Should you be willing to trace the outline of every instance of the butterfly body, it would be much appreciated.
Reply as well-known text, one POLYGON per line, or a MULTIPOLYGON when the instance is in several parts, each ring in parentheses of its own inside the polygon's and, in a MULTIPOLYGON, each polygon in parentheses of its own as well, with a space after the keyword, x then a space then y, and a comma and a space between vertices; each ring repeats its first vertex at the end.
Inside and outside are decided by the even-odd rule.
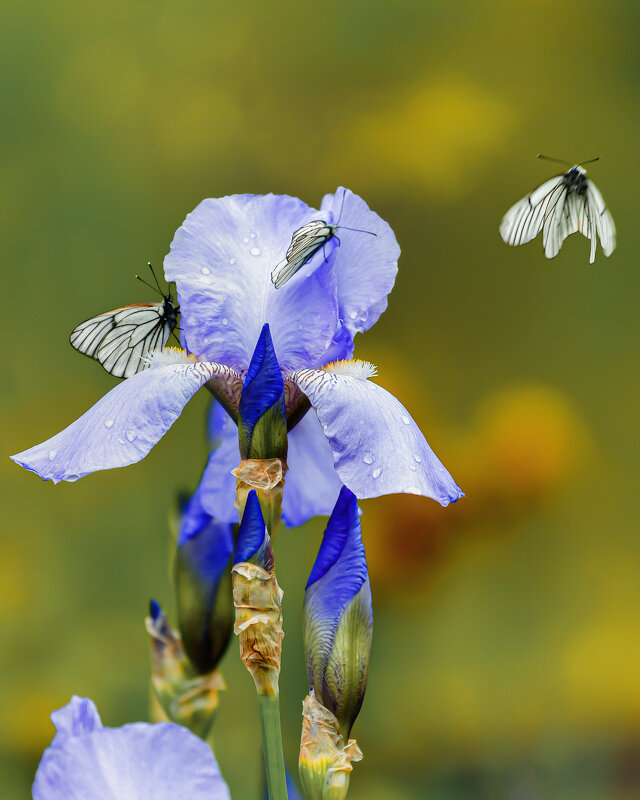
POLYGON ((149 367, 148 357, 152 352, 162 349, 176 326, 179 307, 175 305, 171 295, 163 295, 163 301, 156 303, 140 303, 118 308, 86 320, 75 328, 70 335, 70 343, 78 351, 98 361, 108 372, 116 377, 126 378, 149 367))
POLYGON ((565 238, 575 232, 580 232, 591 241, 590 264, 595 260, 597 239, 599 238, 605 256, 609 256, 615 248, 616 242, 615 224, 598 189, 586 175, 586 171, 579 165, 575 165, 566 172, 547 181, 509 209, 503 218, 500 228, 501 236, 507 244, 515 246, 529 242, 542 231, 546 258, 553 258, 558 252, 565 238))
POLYGON ((284 259, 276 265, 271 275, 271 279, 275 287, 279 288, 283 285, 314 256, 316 252, 335 236, 338 228, 338 224, 331 224, 323 220, 313 220, 295 231, 292 236, 291 242, 288 248, 284 259))

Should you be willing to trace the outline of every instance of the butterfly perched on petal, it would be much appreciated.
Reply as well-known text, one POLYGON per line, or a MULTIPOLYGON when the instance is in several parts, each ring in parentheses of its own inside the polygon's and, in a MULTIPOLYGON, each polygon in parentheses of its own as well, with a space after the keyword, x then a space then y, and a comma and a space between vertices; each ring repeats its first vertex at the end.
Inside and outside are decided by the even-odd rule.
POLYGON ((163 298, 162 302, 138 303, 118 308, 93 317, 79 324, 70 335, 70 344, 78 351, 98 361, 108 373, 120 378, 127 378, 150 367, 149 355, 155 351, 163 349, 176 326, 179 307, 175 305, 171 294, 165 295, 161 292, 163 298))
POLYGON ((590 263, 594 263, 598 237, 605 256, 611 255, 616 245, 616 231, 614 221, 598 189, 586 175, 586 170, 580 165, 574 165, 566 172, 547 181, 509 209, 503 218, 500 227, 500 234, 507 244, 516 246, 529 242, 542 230, 544 252, 548 259, 556 256, 565 238, 578 231, 591 241, 590 263))
POLYGON ((340 224, 346 191, 343 195, 340 213, 336 223, 332 224, 324 220, 313 220, 294 231, 290 244, 286 252, 285 258, 278 263, 271 273, 271 280, 277 290, 288 282, 313 256, 319 250, 334 237, 337 239, 336 232, 341 229, 370 234, 376 236, 375 232, 341 226, 340 224))

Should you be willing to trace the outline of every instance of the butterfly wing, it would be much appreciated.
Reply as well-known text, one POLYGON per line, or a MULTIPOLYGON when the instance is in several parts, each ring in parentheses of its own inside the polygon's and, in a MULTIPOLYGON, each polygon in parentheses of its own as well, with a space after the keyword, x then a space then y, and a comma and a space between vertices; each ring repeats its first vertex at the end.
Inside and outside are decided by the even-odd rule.
POLYGON ((576 213, 575 204, 578 196, 574 194, 569 196, 567 188, 564 181, 560 181, 549 197, 546 207, 543 224, 543 244, 545 256, 550 259, 555 257, 559 251, 565 238, 577 230, 576 213))
POLYGON ((509 245, 516 246, 524 244, 536 237, 543 227, 545 220, 557 201, 559 189, 564 191, 563 174, 548 180, 509 209, 504 216, 500 226, 500 233, 504 241, 509 245))
POLYGON ((97 316, 82 323, 74 329, 70 337, 70 344, 80 352, 98 361, 108 372, 116 377, 126 378, 147 368, 149 364, 146 358, 153 351, 164 347, 176 323, 175 315, 167 316, 164 303, 142 303, 120 308, 97 316))
POLYGON ((591 246, 590 263, 594 263, 596 248, 596 233, 599 237, 602 249, 606 257, 611 255, 616 245, 616 230, 614 221, 597 187, 589 179, 584 200, 584 209, 583 214, 588 224, 577 226, 587 238, 591 239, 591 246))
POLYGON ((282 261, 278 263, 272 272, 271 279, 276 288, 279 288, 288 282, 292 276, 308 262, 312 257, 334 234, 334 228, 321 220, 314 220, 295 231, 285 257, 282 261))

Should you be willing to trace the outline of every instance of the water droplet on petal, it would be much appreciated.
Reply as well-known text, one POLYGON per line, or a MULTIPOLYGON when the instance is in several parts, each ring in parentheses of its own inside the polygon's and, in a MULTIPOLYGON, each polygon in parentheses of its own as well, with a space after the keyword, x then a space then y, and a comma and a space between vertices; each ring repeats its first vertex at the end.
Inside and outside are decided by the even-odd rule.
POLYGON ((405 425, 409 425, 411 421, 409 417, 405 415, 402 415, 401 420, 402 418, 402 421, 405 425))
POLYGON ((130 443, 136 440, 138 436, 138 434, 136 430, 132 429, 128 429, 126 432, 126 438, 130 443))
POLYGON ((244 242, 242 243, 246 243, 245 244, 249 242, 249 238, 248 237, 244 237, 242 241, 244 242))
POLYGON ((106 428, 110 428, 113 426, 114 422, 114 420, 112 419, 106 419, 104 423, 104 424, 106 428))
POLYGON ((420 456, 416 455, 415 454, 414 459, 417 463, 421 463, 422 460, 420 456))
POLYGON ((52 460, 56 457, 57 453, 57 451, 55 450, 50 450, 48 454, 49 459, 52 460))
POLYGON ((223 326, 229 325, 228 324, 229 321, 226 317, 222 319, 222 322, 223 326))
POLYGON ((362 459, 365 464, 372 464, 374 460, 374 455, 370 451, 366 451, 368 452, 365 452, 362 459))
POLYGON ((210 270, 207 266, 201 268, 201 272, 205 275, 206 275, 210 274, 210 270))
POLYGON ((358 315, 357 312, 353 311, 352 310, 349 314, 350 319, 353 320, 357 319, 358 315))
POLYGON ((409 486, 404 489, 404 493, 408 493, 416 495, 420 495, 421 493, 420 489, 417 487, 413 486, 409 486))
POLYGON ((234 265, 236 263, 236 259, 235 257, 231 257, 228 262, 230 265, 234 265))
POLYGON ((250 238, 255 239, 257 237, 257 233, 255 232, 251 232, 250 234, 250 238))
POLYGON ((415 471, 417 470, 417 466, 416 468, 415 464, 412 464, 408 466, 411 471, 415 471))
POLYGON ((372 475, 374 479, 376 479, 382 474, 383 470, 381 467, 377 467, 373 470, 372 475))
POLYGON ((252 247, 250 251, 251 255, 255 257, 259 256, 261 252, 260 248, 256 247, 252 247))

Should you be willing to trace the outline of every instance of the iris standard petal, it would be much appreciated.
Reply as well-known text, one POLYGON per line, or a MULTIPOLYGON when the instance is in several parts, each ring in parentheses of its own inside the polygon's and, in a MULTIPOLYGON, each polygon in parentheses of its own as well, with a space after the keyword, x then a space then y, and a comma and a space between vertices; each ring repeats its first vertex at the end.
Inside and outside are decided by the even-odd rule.
POLYGON ((349 190, 339 187, 334 194, 324 196, 321 206, 323 218, 330 216, 334 224, 340 219, 337 235, 340 240, 340 247, 336 250, 334 266, 337 284, 339 313, 352 338, 359 332, 367 331, 378 319, 387 306, 387 296, 393 287, 398 268, 397 263, 400 253, 400 249, 391 227, 367 206, 364 200, 349 190), (351 231, 345 228, 353 228, 371 233, 351 231))
POLYGON ((303 524, 316 515, 329 515, 337 500, 342 484, 334 467, 332 451, 314 410, 310 409, 301 420, 289 433, 288 452, 287 461, 289 468, 286 478, 283 499, 283 520, 288 527, 295 527, 303 524))
POLYGON ((62 480, 73 481, 95 471, 125 466, 140 461, 170 428, 194 393, 216 374, 230 373, 227 367, 207 362, 162 365, 141 372, 121 382, 83 415, 62 431, 46 441, 10 458, 27 469, 35 472, 42 478, 57 483, 62 480))
POLYGON ((176 233, 164 263, 167 280, 176 282, 181 310, 181 325, 189 349, 199 357, 227 363, 238 370, 246 370, 263 324, 268 322, 282 369, 290 370, 317 363, 330 344, 338 324, 335 276, 330 261, 325 269, 319 269, 276 290, 270 279, 272 270, 285 253, 296 229, 318 217, 319 213, 296 198, 285 196, 232 195, 224 198, 204 200, 186 219, 176 233))
POLYGON ((230 472, 239 465, 241 459, 238 438, 238 429, 227 413, 216 409, 211 415, 215 414, 215 428, 217 447, 210 455, 198 488, 199 499, 206 512, 220 521, 229 522, 238 522, 238 512, 234 505, 236 497, 236 483, 235 478, 230 472))
POLYGON ((78 735, 56 736, 42 757, 33 786, 33 800, 144 800, 151 797, 155 800, 173 800, 184 797, 190 800, 228 800, 229 793, 208 745, 186 729, 173 724, 161 723, 155 724, 135 723, 118 728, 101 727, 78 735))
POLYGON ((361 499, 394 493, 409 493, 431 497, 444 506, 460 498, 463 494, 449 473, 435 455, 416 424, 402 404, 392 395, 381 387, 367 379, 319 370, 300 370, 291 377, 310 400, 333 451, 335 468, 343 483, 361 499))

